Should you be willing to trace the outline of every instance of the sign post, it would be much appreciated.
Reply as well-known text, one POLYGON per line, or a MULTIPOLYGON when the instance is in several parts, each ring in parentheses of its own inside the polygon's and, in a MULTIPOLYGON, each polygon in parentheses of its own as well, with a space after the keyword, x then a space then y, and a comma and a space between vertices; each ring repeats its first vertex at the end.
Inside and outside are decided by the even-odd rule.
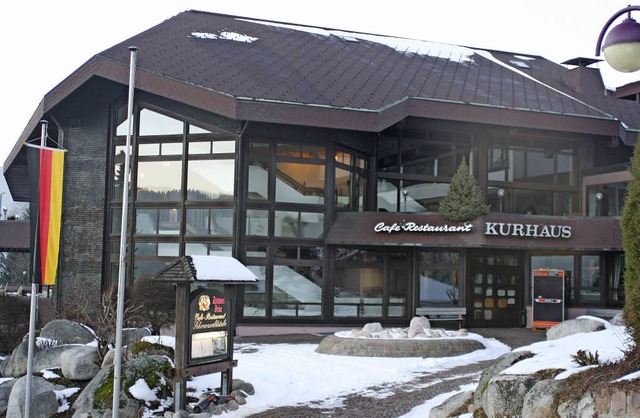
POLYGON ((174 368, 171 372, 174 383, 175 412, 186 408, 186 382, 188 377, 217 373, 221 373, 220 394, 223 398, 232 391, 232 370, 238 363, 233 358, 233 340, 235 324, 235 299, 237 286, 258 281, 254 274, 233 257, 201 256, 183 256, 154 276, 154 280, 176 283, 176 331, 174 368))

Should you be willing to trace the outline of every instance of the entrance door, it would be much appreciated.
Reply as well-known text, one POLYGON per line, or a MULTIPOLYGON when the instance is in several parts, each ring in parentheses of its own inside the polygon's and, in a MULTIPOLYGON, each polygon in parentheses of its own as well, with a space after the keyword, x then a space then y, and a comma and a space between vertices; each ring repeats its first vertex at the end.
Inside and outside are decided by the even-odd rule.
POLYGON ((471 327, 520 327, 523 307, 524 277, 523 254, 519 252, 498 252, 472 251, 469 256, 468 269, 471 278, 468 289, 468 314, 471 327))

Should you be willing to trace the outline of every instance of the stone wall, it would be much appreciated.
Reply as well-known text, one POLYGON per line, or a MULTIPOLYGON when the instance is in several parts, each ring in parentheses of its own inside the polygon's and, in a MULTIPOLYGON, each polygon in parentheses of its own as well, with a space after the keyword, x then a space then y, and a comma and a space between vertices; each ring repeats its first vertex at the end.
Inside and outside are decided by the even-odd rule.
MULTIPOLYGON (((100 79, 94 79, 72 94, 59 105, 53 113, 56 122, 62 126, 64 132, 65 164, 63 191, 62 225, 58 280, 54 290, 54 302, 58 311, 68 308, 86 304, 91 310, 98 307, 102 288, 105 217, 105 200, 110 106, 121 93, 126 97, 126 88, 100 79)), ((50 124, 55 122, 49 119, 50 124)))

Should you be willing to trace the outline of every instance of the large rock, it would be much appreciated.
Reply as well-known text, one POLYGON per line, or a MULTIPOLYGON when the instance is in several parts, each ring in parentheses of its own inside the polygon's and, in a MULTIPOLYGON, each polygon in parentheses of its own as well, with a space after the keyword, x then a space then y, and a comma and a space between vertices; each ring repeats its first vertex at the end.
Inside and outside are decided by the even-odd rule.
POLYGON ((97 363, 98 359, 98 352, 96 347, 86 346, 75 346, 71 349, 60 354, 61 373, 67 378, 73 380, 89 380, 96 376, 100 369, 97 363))
POLYGON ((408 331, 408 338, 412 338, 420 334, 425 334, 425 329, 429 329, 431 327, 428 318, 422 316, 414 317, 411 319, 408 331))
POLYGON ((12 389, 17 379, 12 379, 7 381, 0 383, 0 416, 5 416, 6 411, 8 406, 9 397, 12 389))
POLYGON ((593 417, 597 416, 595 409, 595 399, 591 393, 587 393, 578 400, 578 402, 572 401, 565 402, 559 405, 557 412, 560 418, 593 417))
POLYGON ((95 338, 94 334, 89 329, 76 322, 62 319, 60 320, 54 320, 47 323, 40 332, 40 337, 57 341, 62 344, 87 344, 93 342, 95 338))
MULTIPOLYGON (((130 345, 138 341, 143 339, 143 338, 151 335, 151 331, 147 328, 127 328, 123 330, 123 345, 130 345)), ((113 340, 115 341, 115 336, 113 340)))
MULTIPOLYGON (((167 399, 172 396, 172 388, 170 384, 169 370, 172 366, 171 361, 165 356, 152 355, 147 357, 139 357, 122 364, 123 379, 121 380, 122 386, 120 393, 120 411, 119 415, 124 417, 137 416, 141 408, 145 405, 144 401, 134 398, 129 389, 140 379, 144 379, 147 386, 151 388, 157 388, 156 397, 166 400, 162 403, 169 406, 167 399)), ((107 418, 112 416, 112 410, 113 366, 109 366, 100 370, 84 389, 74 403, 73 408, 75 410, 73 418, 90 416, 94 418, 107 418)))
POLYGON ((439 405, 431 409, 429 413, 429 418, 447 418, 460 415, 461 410, 462 408, 466 412, 465 406, 470 405, 473 401, 473 391, 468 391, 459 393, 449 398, 439 405))
MULTIPOLYGON (((59 405, 54 390, 62 390, 66 387, 51 383, 45 379, 37 376, 32 376, 31 393, 30 416, 35 417, 50 417, 56 415, 59 405)), ((9 399, 6 414, 7 417, 23 417, 25 414, 25 392, 27 377, 25 376, 16 381, 12 389, 9 399)))
POLYGON ((603 322, 586 318, 578 318, 565 321, 553 326, 547 330, 547 340, 554 340, 578 333, 598 332, 606 328, 603 322))
POLYGON ((497 418, 502 417, 521 416, 525 397, 528 391, 540 380, 532 375, 511 375, 505 374, 493 377, 490 381, 482 397, 482 407, 488 418, 497 418))
POLYGON ((482 402, 482 397, 487 387, 490 380, 504 370, 510 367, 514 364, 524 359, 532 357, 533 353, 526 351, 513 351, 505 354, 497 358, 493 364, 485 369, 482 373, 478 385, 474 394, 474 403, 476 406, 480 406, 482 402))
POLYGON ((546 418, 556 416, 556 409, 557 405, 555 400, 558 395, 563 389, 565 385, 565 381, 561 380, 549 379, 540 381, 534 385, 524 397, 522 412, 522 418, 546 418))
MULTIPOLYGON (((0 372, 2 376, 13 377, 19 377, 25 375, 27 371, 28 349, 28 341, 23 341, 0 366, 0 372)), ((57 368, 61 368, 60 355, 66 351, 73 349, 78 346, 70 345, 64 345, 60 346, 55 346, 44 349, 38 349, 34 350, 32 367, 34 372, 40 371, 44 369, 57 368)))

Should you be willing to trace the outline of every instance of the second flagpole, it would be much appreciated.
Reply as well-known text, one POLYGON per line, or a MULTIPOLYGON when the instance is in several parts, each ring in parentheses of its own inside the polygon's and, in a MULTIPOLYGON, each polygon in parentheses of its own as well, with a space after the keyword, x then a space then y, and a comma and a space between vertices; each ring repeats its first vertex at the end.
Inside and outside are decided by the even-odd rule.
POLYGON ((121 375, 123 335, 125 284, 126 244, 128 216, 129 186, 131 143, 131 139, 134 119, 134 102, 135 76, 137 52, 137 47, 129 46, 130 56, 130 67, 128 101, 128 119, 125 152, 125 158, 123 180, 122 214, 121 219, 119 261, 118 289, 117 302, 117 316, 115 350, 112 408, 112 417, 115 418, 119 417, 119 399, 121 387, 121 375))

